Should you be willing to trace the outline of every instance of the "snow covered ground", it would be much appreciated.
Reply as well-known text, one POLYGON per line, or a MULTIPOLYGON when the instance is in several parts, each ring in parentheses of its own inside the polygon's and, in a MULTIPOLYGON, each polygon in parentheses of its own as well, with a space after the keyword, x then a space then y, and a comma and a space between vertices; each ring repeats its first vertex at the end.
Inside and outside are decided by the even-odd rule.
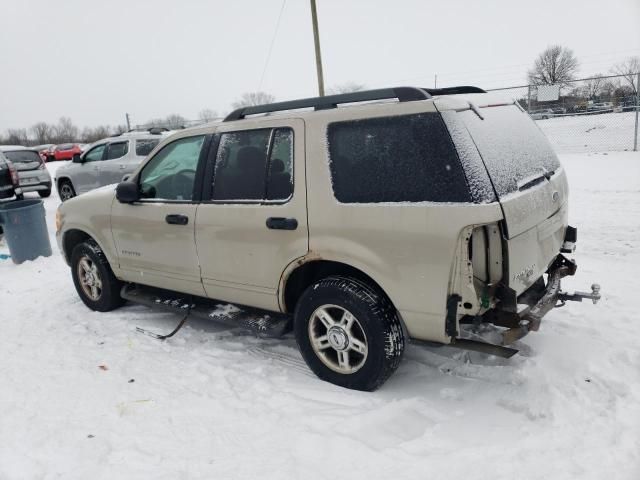
POLYGON ((537 121, 536 123, 547 136, 557 152, 568 153, 619 151, 629 151, 633 150, 635 119, 635 112, 625 112, 621 113, 589 114, 582 114, 562 116, 537 121))
MULTIPOLYGON (((573 303, 550 313, 539 330, 520 341, 521 353, 508 361, 446 348, 409 347, 400 369, 377 393, 347 391, 316 379, 304 364, 291 337, 282 341, 258 340, 196 320, 164 344, 134 331, 136 326, 169 332, 178 318, 132 305, 106 315, 88 311, 75 294, 69 271, 54 246, 54 255, 18 266, 0 260, 0 479, 290 479, 378 478, 393 479, 640 479, 640 344, 636 301, 640 290, 640 153, 562 155, 571 185, 571 223, 579 227, 577 278, 565 281, 566 288, 587 288, 593 280, 602 283, 603 299, 599 305, 573 303)), ((54 213, 59 201, 55 194, 45 202, 53 245, 54 213)))

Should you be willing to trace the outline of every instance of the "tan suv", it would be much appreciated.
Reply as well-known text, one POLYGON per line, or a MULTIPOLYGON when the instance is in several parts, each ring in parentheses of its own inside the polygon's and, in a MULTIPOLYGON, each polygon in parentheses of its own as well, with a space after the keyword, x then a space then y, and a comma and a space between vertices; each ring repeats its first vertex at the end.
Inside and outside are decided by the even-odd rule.
POLYGON ((276 336, 293 327, 304 360, 320 378, 348 388, 374 391, 398 367, 407 341, 436 342, 508 357, 518 351, 507 346, 539 326, 541 317, 561 300, 599 299, 599 292, 567 294, 560 291, 560 277, 575 273, 576 265, 560 253, 573 251, 577 231, 567 225, 568 192, 566 174, 541 131, 517 103, 493 103, 491 97, 476 87, 432 89, 401 87, 285 102, 236 110, 222 122, 179 132, 161 142, 126 182, 97 190, 60 205, 57 218, 57 241, 71 269, 75 286, 83 302, 93 310, 108 311, 128 300, 194 314, 276 336), (462 338, 460 324, 490 323, 500 327, 503 341, 496 345, 462 338))

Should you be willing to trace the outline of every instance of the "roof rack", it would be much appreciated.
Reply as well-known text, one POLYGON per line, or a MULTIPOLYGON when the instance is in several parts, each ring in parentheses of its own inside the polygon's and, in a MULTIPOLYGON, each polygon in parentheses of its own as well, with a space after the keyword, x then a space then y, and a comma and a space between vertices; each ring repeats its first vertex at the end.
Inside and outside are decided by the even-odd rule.
POLYGON ((456 87, 434 88, 421 88, 433 96, 446 95, 464 94, 471 93, 487 93, 486 91, 478 87, 472 86, 454 86, 456 87))
MULTIPOLYGON (((171 131, 166 127, 150 127, 148 128, 136 128, 130 129, 125 132, 117 133, 109 137, 111 138, 132 133, 140 133, 147 132, 153 135, 160 135, 161 133, 171 131)), ((180 127, 183 128, 185 127, 180 127)))
POLYGON ((370 90, 341 94, 287 101, 255 106, 242 107, 235 110, 228 115, 224 120, 225 122, 242 119, 249 115, 307 108, 312 108, 318 110, 337 108, 338 104, 342 104, 389 99, 396 99, 401 102, 423 100, 431 98, 431 94, 422 89, 414 87, 398 87, 392 88, 370 90))

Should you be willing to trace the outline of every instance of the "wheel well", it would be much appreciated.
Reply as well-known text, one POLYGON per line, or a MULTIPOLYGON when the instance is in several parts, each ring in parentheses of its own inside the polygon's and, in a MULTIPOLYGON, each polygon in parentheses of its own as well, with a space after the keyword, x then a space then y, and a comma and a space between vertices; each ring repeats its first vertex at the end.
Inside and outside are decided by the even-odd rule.
POLYGON ((75 246, 87 240, 93 238, 83 231, 74 229, 69 231, 64 234, 63 241, 63 247, 65 256, 70 263, 71 260, 71 255, 75 246))
POLYGON ((63 177, 58 179, 57 180, 57 184, 58 190, 63 182, 68 182, 73 188, 73 185, 69 177, 63 177))
POLYGON ((332 261, 322 260, 318 260, 305 263, 300 266, 291 273, 286 280, 284 288, 284 300, 286 312, 293 313, 297 303, 303 292, 311 285, 317 281, 330 276, 343 276, 355 278, 360 280, 375 288, 386 295, 383 289, 370 276, 358 269, 347 264, 332 261))

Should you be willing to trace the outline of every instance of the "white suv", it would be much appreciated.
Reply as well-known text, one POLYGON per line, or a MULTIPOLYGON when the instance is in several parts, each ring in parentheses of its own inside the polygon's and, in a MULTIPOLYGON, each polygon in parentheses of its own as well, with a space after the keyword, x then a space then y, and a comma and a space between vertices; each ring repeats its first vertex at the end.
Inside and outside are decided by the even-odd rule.
POLYGON ((132 131, 98 141, 88 147, 82 155, 75 155, 72 162, 58 169, 55 182, 61 200, 65 201, 77 195, 105 185, 121 182, 123 177, 135 171, 140 163, 169 132, 165 129, 150 129, 148 132, 132 131))

